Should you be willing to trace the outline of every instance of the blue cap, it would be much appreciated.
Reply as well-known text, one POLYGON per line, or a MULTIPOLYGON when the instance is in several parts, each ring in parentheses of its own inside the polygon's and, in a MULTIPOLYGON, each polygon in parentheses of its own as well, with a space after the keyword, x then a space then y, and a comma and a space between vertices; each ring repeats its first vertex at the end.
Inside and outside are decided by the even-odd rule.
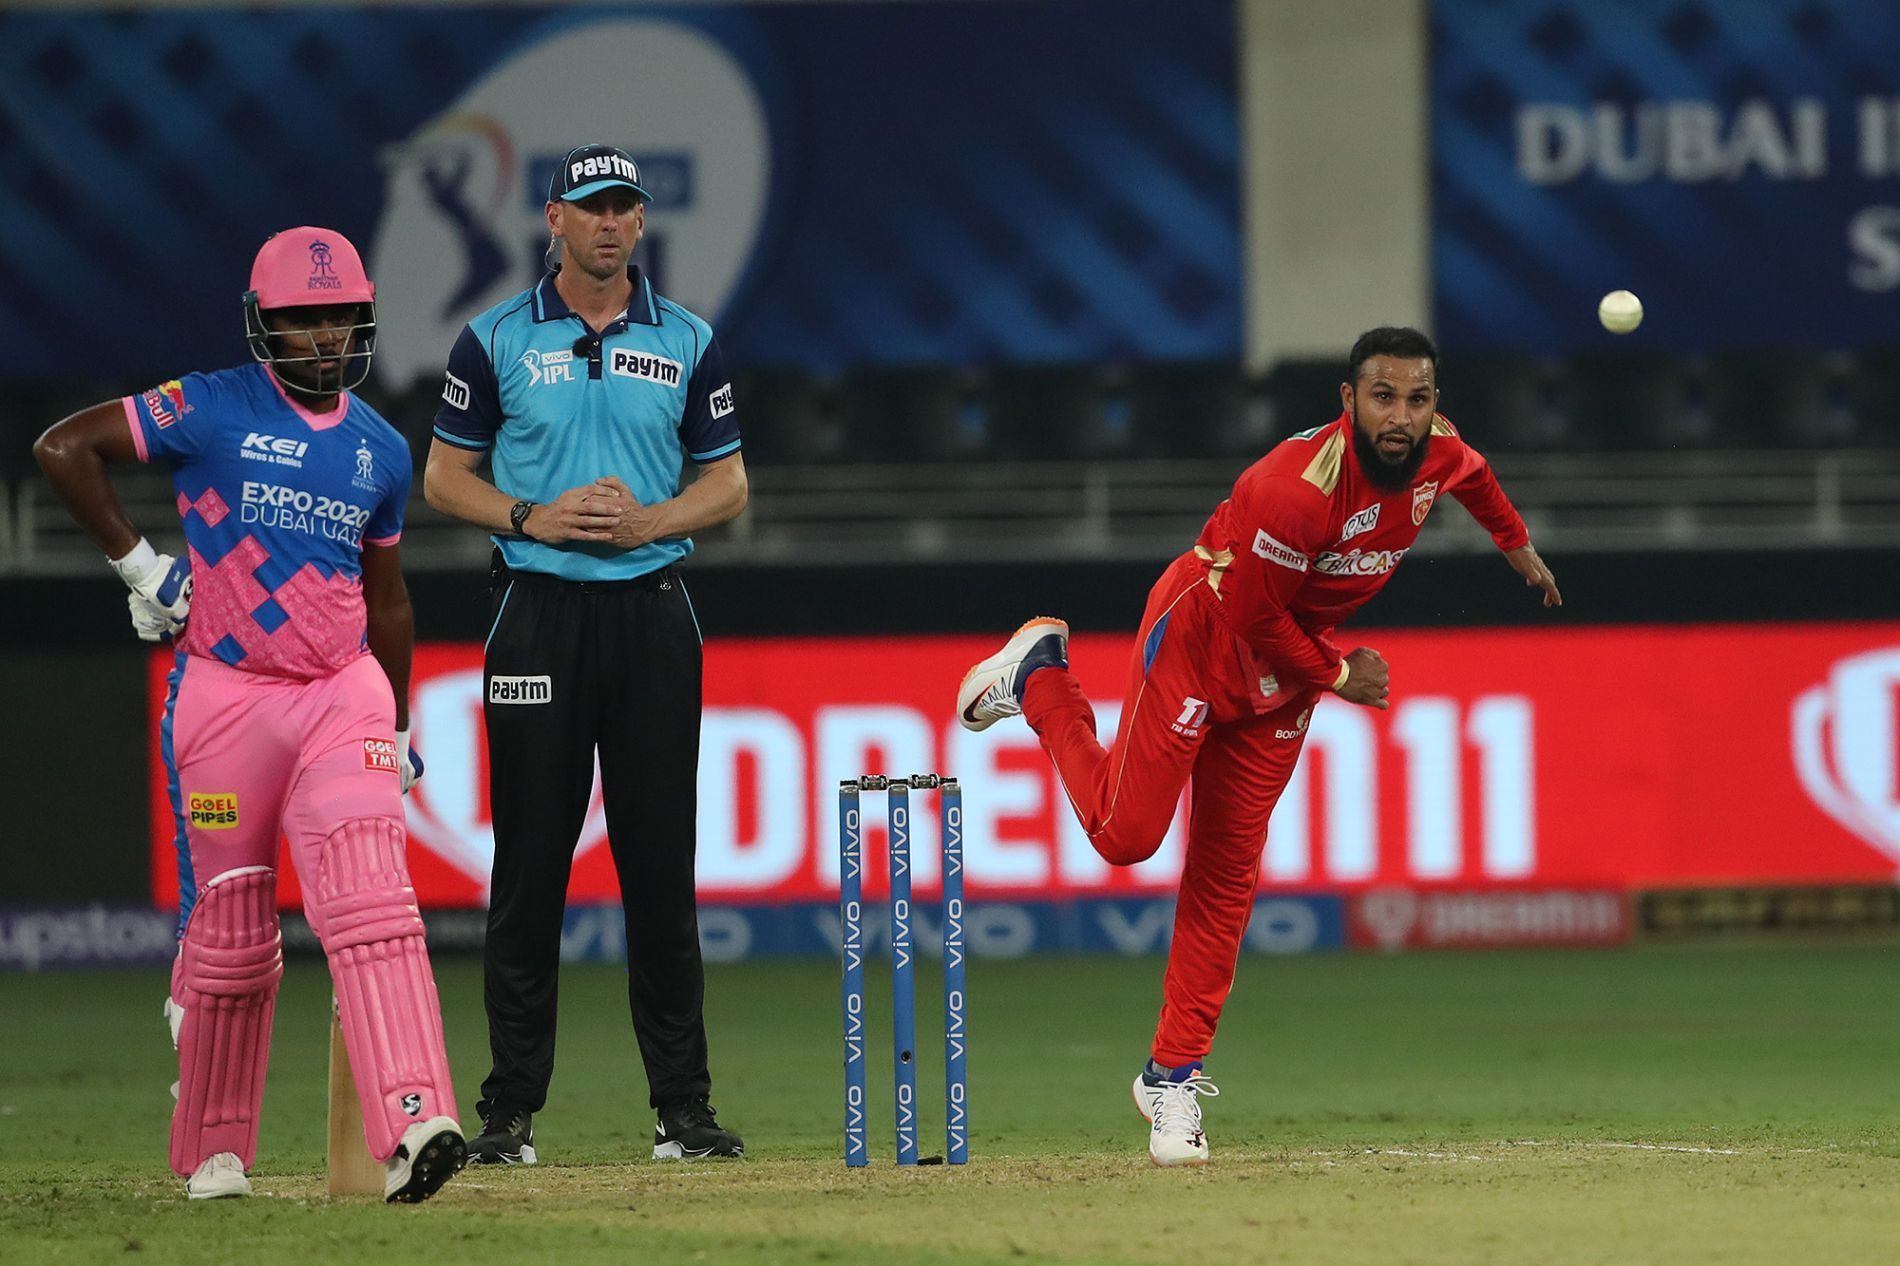
POLYGON ((605 189, 628 188, 644 203, 652 197, 639 183, 638 168, 631 156, 624 150, 606 144, 587 144, 571 149, 551 176, 548 201, 579 201, 605 189))

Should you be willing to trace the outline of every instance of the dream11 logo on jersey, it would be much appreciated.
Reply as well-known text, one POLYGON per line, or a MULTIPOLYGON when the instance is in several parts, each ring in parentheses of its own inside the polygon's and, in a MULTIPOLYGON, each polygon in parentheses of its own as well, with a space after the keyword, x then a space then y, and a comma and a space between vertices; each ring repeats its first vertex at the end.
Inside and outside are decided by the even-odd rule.
POLYGON ((1826 682, 1798 695, 1792 711, 1793 760, 1804 788, 1817 805, 1843 827, 1900 863, 1900 703, 1900 647, 1860 654, 1834 663, 1826 682))
POLYGON ((764 224, 772 162, 768 112, 743 65, 717 40, 683 23, 652 17, 615 17, 574 26, 503 52, 498 64, 408 137, 386 147, 378 157, 387 174, 383 212, 370 262, 378 287, 378 348, 373 370, 387 387, 403 391, 423 378, 436 379, 463 323, 545 275, 549 239, 544 207, 550 175, 575 144, 601 142, 629 146, 651 200, 636 258, 652 275, 656 289, 716 324, 749 263, 764 224), (615 119, 630 120, 628 135, 576 132, 573 111, 549 83, 614 83, 615 119))

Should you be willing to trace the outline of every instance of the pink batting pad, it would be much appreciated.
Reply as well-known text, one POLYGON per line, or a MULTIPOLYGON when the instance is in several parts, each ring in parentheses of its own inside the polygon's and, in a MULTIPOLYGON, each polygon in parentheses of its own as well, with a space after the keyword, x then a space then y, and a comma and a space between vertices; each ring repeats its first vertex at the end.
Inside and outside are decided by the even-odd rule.
POLYGON ((456 1117, 437 992, 405 859, 405 828, 399 819, 361 817, 338 826, 321 844, 314 906, 335 989, 346 1048, 358 1088, 369 1151, 380 1161, 390 1158, 407 1126, 438 1116, 456 1117))
POLYGON ((173 995, 184 1014, 178 1038, 180 1085, 170 1136, 170 1166, 180 1177, 189 1177, 207 1158, 220 1152, 234 1152, 247 1169, 254 1163, 275 999, 282 974, 281 939, 275 905, 275 876, 268 867, 248 867, 219 874, 203 886, 188 922, 174 974, 173 995))

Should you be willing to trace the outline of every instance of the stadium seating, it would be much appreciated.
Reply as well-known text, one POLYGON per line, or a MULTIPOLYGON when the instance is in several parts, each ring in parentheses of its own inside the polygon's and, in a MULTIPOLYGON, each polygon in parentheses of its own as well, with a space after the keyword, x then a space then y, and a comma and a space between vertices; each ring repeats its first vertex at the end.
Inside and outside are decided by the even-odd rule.
POLYGON ((1130 456, 1145 458, 1189 458, 1262 452, 1272 438, 1270 416, 1263 397, 1254 392, 1236 365, 1222 361, 1142 364, 1125 371, 1130 456))
POLYGON ((762 367, 743 370, 734 381, 734 393, 741 421, 743 445, 748 463, 793 465, 859 459, 848 451, 844 429, 839 419, 835 387, 830 381, 796 370, 762 367))
POLYGON ((1554 358, 1493 356, 1453 356, 1445 363, 1440 372, 1441 410, 1479 450, 1516 449, 1535 451, 1562 451, 1581 447, 1575 423, 1571 375, 1568 365, 1554 358))
MULTIPOLYGON (((839 387, 846 450, 852 459, 885 462, 958 460, 980 454, 987 443, 987 414, 981 389, 981 374, 939 366, 893 367, 868 366, 846 373, 839 387)), ((747 448, 751 452, 750 426, 741 413, 747 448)))
POLYGON ((1893 448, 1900 445, 1900 345, 1867 349, 1854 359, 1850 388, 1855 406, 1855 443, 1865 447, 1893 448))
POLYGON ((1121 439, 1108 428, 1106 377, 1093 365, 1012 365, 995 368, 989 376, 988 403, 989 452, 995 457, 1012 460, 1088 460, 1114 455, 1121 439))

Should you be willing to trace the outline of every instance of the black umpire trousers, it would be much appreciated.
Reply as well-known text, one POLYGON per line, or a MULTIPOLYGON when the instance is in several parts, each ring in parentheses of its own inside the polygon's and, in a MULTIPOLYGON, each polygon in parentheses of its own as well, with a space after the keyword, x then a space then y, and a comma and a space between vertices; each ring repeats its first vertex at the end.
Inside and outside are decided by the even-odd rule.
POLYGON ((702 695, 701 639, 679 572, 670 567, 628 582, 575 582, 537 573, 508 571, 496 563, 493 625, 485 653, 484 695, 495 850, 485 953, 485 1000, 494 1068, 482 1086, 483 1106, 500 1101, 536 1112, 543 1107, 554 1064, 559 959, 565 898, 575 848, 586 816, 598 754, 609 843, 620 885, 627 929, 631 1015, 654 1107, 710 1091, 695 891, 696 795, 702 695))

